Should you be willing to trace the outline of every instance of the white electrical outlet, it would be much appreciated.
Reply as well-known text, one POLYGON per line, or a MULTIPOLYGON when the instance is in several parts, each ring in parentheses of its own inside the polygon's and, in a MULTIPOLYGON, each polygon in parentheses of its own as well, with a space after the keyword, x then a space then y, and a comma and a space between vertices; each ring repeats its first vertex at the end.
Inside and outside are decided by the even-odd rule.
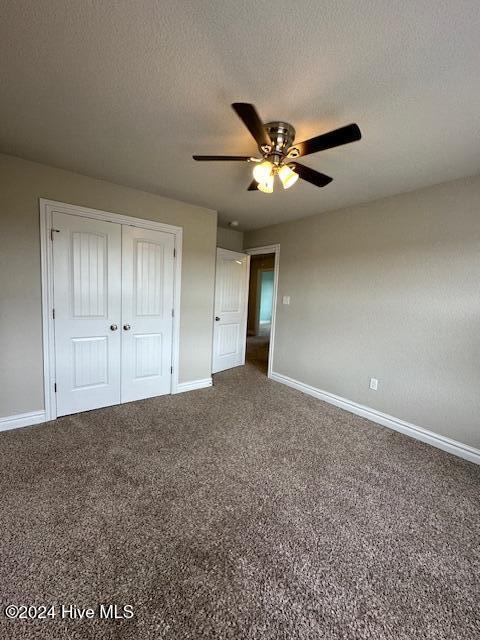
POLYGON ((378 379, 374 378, 371 378, 370 381, 370 389, 373 390, 377 391, 378 389, 378 379))
POLYGON ((284 305, 290 305, 290 296, 283 296, 283 300, 282 301, 284 305))

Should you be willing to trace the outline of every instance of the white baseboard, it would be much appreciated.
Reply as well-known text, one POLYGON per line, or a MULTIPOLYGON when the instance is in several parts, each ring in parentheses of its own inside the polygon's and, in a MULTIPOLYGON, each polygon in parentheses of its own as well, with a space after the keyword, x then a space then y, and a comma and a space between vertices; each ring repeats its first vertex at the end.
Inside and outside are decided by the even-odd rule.
POLYGON ((46 421, 45 411, 37 411, 0 418, 0 431, 4 431, 17 428, 38 424, 42 423, 46 421))
POLYGON ((357 415, 361 416, 381 425, 404 434, 453 454, 469 461, 480 464, 480 450, 454 440, 384 413, 306 384, 276 372, 272 372, 271 379, 291 387, 357 415))
POLYGON ((177 383, 176 394, 194 390, 199 389, 210 387, 212 386, 212 377, 208 378, 191 381, 181 383, 177 383))

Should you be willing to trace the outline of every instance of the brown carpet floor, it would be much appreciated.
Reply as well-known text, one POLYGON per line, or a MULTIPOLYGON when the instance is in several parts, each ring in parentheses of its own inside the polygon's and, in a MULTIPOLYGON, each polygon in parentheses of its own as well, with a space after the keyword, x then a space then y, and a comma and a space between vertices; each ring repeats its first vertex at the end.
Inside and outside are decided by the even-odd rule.
POLYGON ((1 514, 0 619, 2 640, 22 638, 61 639, 182 639, 473 640, 480 637, 479 579, 480 468, 264 378, 251 364, 215 376, 215 388, 138 402, 63 418, 51 424, 0 433, 1 514), (98 602, 134 606, 132 620, 63 620, 58 617, 40 621, 5 619, 4 604, 54 603, 96 607, 98 602))

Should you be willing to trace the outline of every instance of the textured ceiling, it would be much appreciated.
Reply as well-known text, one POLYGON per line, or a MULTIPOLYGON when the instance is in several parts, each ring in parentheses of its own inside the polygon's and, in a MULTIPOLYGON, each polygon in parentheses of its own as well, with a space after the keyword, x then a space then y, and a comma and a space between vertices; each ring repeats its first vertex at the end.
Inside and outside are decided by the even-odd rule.
POLYGON ((0 151, 217 209, 222 223, 237 218, 244 230, 369 200, 480 172, 480 5, 477 0, 407 0, 259 2, 223 0, 184 1, 2 0, 0 4, 0 151), (254 102, 264 120, 283 119, 295 125, 298 140, 356 121, 365 136, 360 142, 306 157, 304 163, 334 177, 334 181, 322 190, 300 181, 292 188, 269 195, 245 190, 251 178, 251 164, 194 163, 191 153, 254 154, 255 144, 229 105, 235 101, 254 102))

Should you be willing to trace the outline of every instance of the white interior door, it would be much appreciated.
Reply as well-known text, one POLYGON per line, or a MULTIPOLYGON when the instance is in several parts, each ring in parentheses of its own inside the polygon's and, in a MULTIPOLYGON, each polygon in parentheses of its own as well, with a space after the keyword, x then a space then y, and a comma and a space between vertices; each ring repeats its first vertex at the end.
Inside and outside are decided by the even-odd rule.
POLYGON ((248 303, 248 283, 250 256, 245 254, 217 248, 215 292, 215 314, 213 338, 213 353, 212 372, 216 373, 245 363, 247 307, 248 303))
POLYGON ((121 401, 126 402, 171 393, 171 379, 174 284, 174 238, 172 234, 123 225, 122 232, 122 367, 121 401))
POLYGON ((55 320, 55 359, 57 387, 57 416, 64 415, 120 403, 121 279, 121 226, 107 222, 54 212, 53 217, 54 306, 55 320))

